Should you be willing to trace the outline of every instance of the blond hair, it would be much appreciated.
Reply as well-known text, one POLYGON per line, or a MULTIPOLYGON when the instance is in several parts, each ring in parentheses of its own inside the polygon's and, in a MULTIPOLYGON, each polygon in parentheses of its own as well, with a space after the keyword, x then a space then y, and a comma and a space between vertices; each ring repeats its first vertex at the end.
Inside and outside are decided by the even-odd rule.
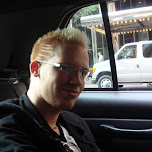
POLYGON ((31 62, 37 60, 47 61, 48 60, 55 55, 56 51, 55 53, 54 49, 57 45, 61 43, 62 44, 68 42, 72 42, 77 43, 81 45, 86 49, 88 49, 88 42, 89 42, 87 37, 85 33, 80 31, 79 29, 73 28, 66 28, 62 29, 58 29, 54 31, 49 32, 38 39, 34 45, 32 50, 31 57, 31 62))

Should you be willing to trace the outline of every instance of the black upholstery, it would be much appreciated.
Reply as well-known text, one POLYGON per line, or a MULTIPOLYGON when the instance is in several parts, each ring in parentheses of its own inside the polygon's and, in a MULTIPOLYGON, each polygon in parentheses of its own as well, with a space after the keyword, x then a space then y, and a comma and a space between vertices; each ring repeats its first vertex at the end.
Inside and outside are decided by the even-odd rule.
POLYGON ((25 83, 24 83, 21 81, 20 81, 13 79, 4 79, 0 78, 0 101, 1 101, 11 98, 16 98, 20 97, 23 93, 27 91, 27 87, 26 87, 25 83))

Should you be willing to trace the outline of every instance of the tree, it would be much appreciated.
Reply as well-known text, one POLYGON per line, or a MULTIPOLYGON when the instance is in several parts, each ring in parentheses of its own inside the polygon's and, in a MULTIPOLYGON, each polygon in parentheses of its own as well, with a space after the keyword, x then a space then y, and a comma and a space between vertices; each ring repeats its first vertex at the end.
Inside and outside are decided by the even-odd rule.
POLYGON ((84 16, 95 15, 95 14, 99 14, 99 4, 95 4, 97 5, 93 5, 86 7, 82 8, 74 14, 73 18, 72 19, 72 23, 74 27, 75 25, 75 27, 79 25, 80 25, 80 18, 84 16))

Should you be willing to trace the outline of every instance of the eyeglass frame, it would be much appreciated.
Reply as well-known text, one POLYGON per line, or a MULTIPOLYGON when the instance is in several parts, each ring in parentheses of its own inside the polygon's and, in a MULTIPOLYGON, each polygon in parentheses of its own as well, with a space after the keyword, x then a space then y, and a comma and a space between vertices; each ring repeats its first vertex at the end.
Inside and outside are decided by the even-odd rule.
POLYGON ((63 64, 55 63, 44 61, 39 60, 36 62, 43 63, 44 63, 52 65, 58 68, 60 68, 60 70, 66 73, 70 74, 74 74, 78 71, 80 71, 80 77, 84 79, 85 79, 85 78, 87 75, 89 71, 89 70, 81 70, 74 66, 75 65, 69 64, 63 64), (63 65, 67 65, 72 66, 75 70, 75 72, 72 72, 72 73, 62 69, 63 65), (86 73, 84 77, 83 78, 82 73, 85 71, 86 71, 86 73))

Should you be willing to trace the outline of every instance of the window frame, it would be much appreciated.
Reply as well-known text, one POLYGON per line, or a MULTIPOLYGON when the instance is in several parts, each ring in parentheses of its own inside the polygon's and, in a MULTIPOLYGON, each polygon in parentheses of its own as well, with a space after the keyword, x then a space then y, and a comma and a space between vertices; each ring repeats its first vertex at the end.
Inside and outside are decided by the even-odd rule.
POLYGON ((107 2, 106 1, 104 2, 99 1, 95 3, 89 3, 86 5, 82 5, 78 7, 76 7, 72 10, 71 10, 66 14, 65 15, 62 20, 62 22, 61 20, 58 27, 60 28, 64 28, 67 27, 70 21, 70 20, 77 11, 82 8, 91 5, 99 4, 100 6, 103 19, 103 21, 105 32, 106 39, 108 47, 109 58, 111 70, 112 81, 113 83, 113 88, 84 88, 84 91, 118 91, 118 86, 117 75, 115 62, 114 53, 113 45, 112 40, 111 30, 109 20, 107 5, 107 2))
POLYGON ((133 57, 134 60, 136 57, 137 59, 137 45, 130 45, 132 46, 127 46, 124 48, 123 49, 122 51, 121 49, 121 53, 120 51, 117 59, 119 60, 124 59, 132 59, 133 58, 128 58, 126 57, 130 57, 129 56, 132 52, 134 55, 135 53, 135 57, 133 57), (126 54, 126 52, 128 53, 129 51, 128 52, 126 51, 125 53, 126 48, 127 49, 130 49, 131 51, 130 50, 130 54, 129 55, 127 56, 123 58, 118 58, 122 55, 120 54, 126 54), (129 48, 132 48, 132 51, 131 49, 129 48), (133 50, 135 48, 136 50, 133 50), (134 51, 136 52, 133 52, 134 51), (133 48, 133 47, 134 47, 134 48, 133 48))
MULTIPOLYGON (((112 80, 113 82, 113 86, 112 90, 115 91, 119 90, 118 89, 118 83, 117 76, 116 67, 114 53, 113 45, 112 40, 111 29, 109 19, 107 6, 107 2, 102 2, 101 4, 100 2, 101 11, 103 19, 104 29, 105 27, 105 33, 107 41, 109 56, 110 65, 111 69, 112 80)), ((109 88, 108 90, 110 90, 109 88)))
POLYGON ((147 48, 147 46, 145 50, 144 49, 144 45, 149 45, 148 48, 150 46, 152 50, 152 43, 147 43, 142 45, 143 50, 142 54, 143 52, 143 57, 145 58, 152 58, 152 56, 148 57, 145 56, 144 54, 147 48))
POLYGON ((109 58, 111 70, 112 81, 113 83, 113 88, 84 88, 84 91, 118 91, 118 82, 117 77, 116 66, 115 62, 114 51, 113 47, 112 38, 110 24, 109 19, 107 6, 107 2, 99 2, 98 4, 100 5, 103 21, 105 32, 106 39, 108 48, 109 58))

